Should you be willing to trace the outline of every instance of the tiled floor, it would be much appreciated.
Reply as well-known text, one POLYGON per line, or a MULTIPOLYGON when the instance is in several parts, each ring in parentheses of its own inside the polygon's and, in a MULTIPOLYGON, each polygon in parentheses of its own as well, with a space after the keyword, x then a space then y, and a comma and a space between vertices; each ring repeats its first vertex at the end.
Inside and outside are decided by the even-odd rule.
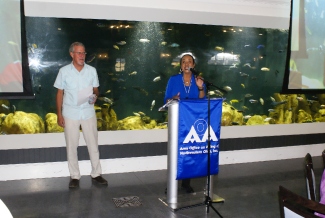
MULTIPOLYGON (((80 188, 76 190, 68 190, 69 178, 38 179, 0 182, 0 198, 7 206, 15 218, 34 217, 89 217, 93 218, 100 217, 144 217, 180 218, 191 217, 199 218, 206 217, 219 217, 210 207, 209 213, 206 212, 206 206, 199 206, 174 212, 157 199, 165 196, 164 192, 166 185, 166 170, 161 171, 139 172, 131 173, 102 175, 108 180, 109 186, 105 187, 93 184, 89 176, 82 176, 80 183, 80 188), (116 208, 112 198, 138 196, 142 202, 142 206, 132 207, 116 208)), ((224 203, 213 204, 214 208, 224 217, 253 217, 273 218, 279 216, 279 210, 277 194, 279 184, 301 195, 306 196, 303 162, 303 158, 296 159, 255 163, 227 165, 220 166, 219 175, 215 176, 214 187, 214 193, 225 199, 224 203)), ((321 157, 313 157, 315 174, 318 188, 323 167, 321 157)), ((195 191, 203 191, 207 178, 192 179, 191 184, 195 191)), ((178 195, 183 195, 185 190, 180 190, 178 195)))

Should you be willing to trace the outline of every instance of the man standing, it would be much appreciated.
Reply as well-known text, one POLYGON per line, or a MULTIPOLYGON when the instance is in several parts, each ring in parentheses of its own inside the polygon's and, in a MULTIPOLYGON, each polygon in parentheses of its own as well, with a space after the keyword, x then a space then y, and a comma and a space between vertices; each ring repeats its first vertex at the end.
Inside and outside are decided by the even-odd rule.
POLYGON ((97 182, 103 185, 107 185, 107 181, 101 176, 102 172, 99 157, 98 142, 97 121, 93 104, 95 103, 99 92, 98 88, 99 84, 97 72, 95 68, 85 63, 85 55, 86 57, 85 46, 79 42, 75 42, 70 45, 69 51, 72 58, 72 63, 61 68, 55 81, 54 86, 58 89, 56 98, 57 114, 57 121, 59 126, 64 127, 65 138, 66 142, 68 166, 69 168, 71 179, 70 178, 69 188, 75 188, 79 187, 79 180, 81 177, 78 162, 77 148, 79 143, 80 125, 87 145, 92 168, 91 173, 92 180, 97 182))

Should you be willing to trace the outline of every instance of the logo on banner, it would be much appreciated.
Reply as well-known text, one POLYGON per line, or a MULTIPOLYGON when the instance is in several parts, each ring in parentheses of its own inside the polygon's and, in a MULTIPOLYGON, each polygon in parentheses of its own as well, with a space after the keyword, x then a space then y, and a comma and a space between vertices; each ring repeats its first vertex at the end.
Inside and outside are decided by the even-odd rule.
MULTIPOLYGON (((196 142, 206 142, 208 139, 208 129, 207 127, 208 125, 206 121, 202 119, 199 119, 195 121, 194 125, 192 125, 190 130, 183 142, 185 144, 191 142, 191 143, 196 142)), ((215 132, 211 126, 210 124, 210 141, 218 141, 218 139, 215 134, 215 132)))

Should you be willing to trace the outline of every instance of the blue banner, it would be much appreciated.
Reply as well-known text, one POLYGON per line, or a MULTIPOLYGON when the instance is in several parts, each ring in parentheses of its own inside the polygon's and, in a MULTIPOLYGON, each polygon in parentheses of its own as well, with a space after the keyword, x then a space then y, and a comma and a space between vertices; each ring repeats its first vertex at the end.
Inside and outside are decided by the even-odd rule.
MULTIPOLYGON (((178 162, 177 179, 183 179, 207 176, 208 174, 208 119, 208 99, 201 99, 199 100, 179 100, 179 118, 178 153, 178 162)), ((220 132, 222 109, 222 99, 211 99, 210 102, 210 175, 218 174, 219 169, 219 148, 220 132)))

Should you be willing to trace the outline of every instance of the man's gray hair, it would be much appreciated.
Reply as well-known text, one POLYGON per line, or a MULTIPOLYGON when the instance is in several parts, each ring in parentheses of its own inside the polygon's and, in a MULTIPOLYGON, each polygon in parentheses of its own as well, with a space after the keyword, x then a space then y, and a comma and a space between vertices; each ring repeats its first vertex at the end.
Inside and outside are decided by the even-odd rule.
POLYGON ((69 48, 69 52, 73 52, 74 50, 74 46, 81 46, 85 48, 84 44, 80 42, 73 42, 70 46, 69 48))

